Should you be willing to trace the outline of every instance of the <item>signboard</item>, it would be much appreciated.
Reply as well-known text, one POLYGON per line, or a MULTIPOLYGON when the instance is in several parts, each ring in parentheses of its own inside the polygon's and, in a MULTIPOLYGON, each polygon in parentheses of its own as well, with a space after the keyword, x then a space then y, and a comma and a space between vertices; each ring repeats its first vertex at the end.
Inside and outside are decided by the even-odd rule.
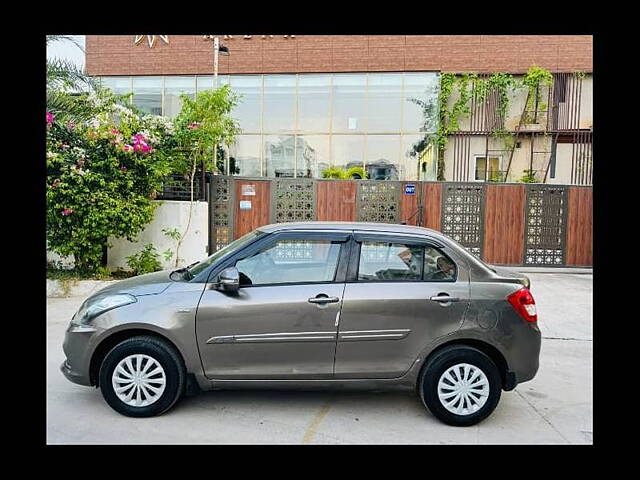
POLYGON ((240 201, 240 210, 251 210, 252 206, 252 205, 251 201, 250 201, 242 200, 244 201, 240 201))
POLYGON ((415 184, 405 184, 404 189, 404 193, 407 195, 415 195, 415 191, 416 187, 415 184))
POLYGON ((255 185, 251 184, 245 184, 241 186, 241 192, 242 196, 255 196, 256 194, 255 189, 255 185))

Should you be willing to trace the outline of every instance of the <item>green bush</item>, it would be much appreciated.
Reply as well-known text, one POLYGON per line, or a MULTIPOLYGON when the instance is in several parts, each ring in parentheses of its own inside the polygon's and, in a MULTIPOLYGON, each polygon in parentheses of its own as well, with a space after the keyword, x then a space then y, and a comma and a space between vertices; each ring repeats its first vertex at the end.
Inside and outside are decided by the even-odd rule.
POLYGON ((345 171, 345 177, 343 178, 350 179, 367 179, 368 177, 366 170, 362 167, 352 167, 345 171))
POLYGON ((143 249, 137 254, 127 257, 127 264, 133 271, 137 275, 155 272, 161 270, 162 266, 158 258, 158 253, 155 247, 150 243, 144 245, 143 249))
POLYGON ((338 167, 329 167, 322 171, 322 177, 330 179, 358 179, 356 178, 364 179, 368 178, 366 170, 362 167, 352 167, 346 170, 342 168, 338 167))
POLYGON ((135 242, 135 236, 152 220, 156 204, 152 201, 167 175, 172 172, 171 153, 175 146, 172 122, 161 117, 140 114, 128 104, 119 104, 119 98, 103 90, 90 97, 94 114, 89 122, 78 124, 57 122, 53 115, 47 115, 47 136, 46 169, 47 173, 46 200, 47 241, 50 249, 62 256, 73 256, 76 270, 92 274, 99 269, 108 237, 124 238, 135 242))
POLYGON ((538 180, 536 179, 536 175, 534 170, 533 170, 525 169, 527 170, 523 170, 523 176, 518 180, 522 183, 538 183, 538 180))

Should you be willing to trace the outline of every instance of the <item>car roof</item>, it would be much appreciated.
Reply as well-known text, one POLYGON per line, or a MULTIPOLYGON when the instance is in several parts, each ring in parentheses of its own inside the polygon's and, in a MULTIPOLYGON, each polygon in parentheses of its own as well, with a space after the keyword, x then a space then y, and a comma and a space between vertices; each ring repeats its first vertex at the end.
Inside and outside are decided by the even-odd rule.
POLYGON ((303 230, 316 230, 320 231, 333 230, 351 231, 353 230, 386 233, 408 234, 415 235, 428 235, 432 237, 440 238, 444 237, 442 233, 432 229, 417 226, 396 224, 363 222, 336 222, 314 221, 312 222, 298 222, 271 224, 260 227, 258 229, 265 232, 270 233, 282 231, 303 230))

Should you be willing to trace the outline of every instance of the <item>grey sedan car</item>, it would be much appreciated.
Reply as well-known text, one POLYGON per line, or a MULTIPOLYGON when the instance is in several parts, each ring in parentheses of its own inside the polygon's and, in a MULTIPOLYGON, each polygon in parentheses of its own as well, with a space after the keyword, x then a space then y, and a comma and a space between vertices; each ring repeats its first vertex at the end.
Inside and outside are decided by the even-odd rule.
POLYGON ((526 276, 483 263, 450 238, 434 230, 412 226, 383 224, 311 222, 266 225, 232 242, 203 261, 185 268, 143 275, 116 283, 87 298, 71 321, 63 344, 66 360, 60 368, 69 381, 100 388, 107 403, 121 414, 138 417, 158 415, 170 409, 183 395, 205 390, 249 388, 320 389, 414 389, 425 407, 440 420, 451 425, 474 425, 493 412, 502 392, 533 378, 538 369, 541 340, 535 305, 526 276))

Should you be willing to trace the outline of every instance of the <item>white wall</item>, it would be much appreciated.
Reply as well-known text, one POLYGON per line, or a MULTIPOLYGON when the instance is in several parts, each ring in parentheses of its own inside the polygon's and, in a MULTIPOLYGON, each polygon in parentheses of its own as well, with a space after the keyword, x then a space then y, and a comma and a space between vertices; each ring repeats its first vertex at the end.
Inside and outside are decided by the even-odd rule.
MULTIPOLYGON (((159 207, 155 210, 154 218, 137 237, 138 241, 133 243, 123 239, 109 238, 109 243, 113 245, 108 251, 108 268, 113 270, 120 268, 130 271, 125 258, 141 251, 145 244, 152 243, 159 254, 159 259, 165 269, 175 268, 175 251, 176 241, 163 234, 162 229, 176 229, 182 234, 187 224, 189 212, 189 201, 161 201, 159 207), (166 262, 162 253, 170 248, 174 253, 173 257, 166 262)), ((190 228, 180 248, 180 256, 179 267, 207 258, 208 232, 208 206, 206 202, 194 202, 190 228)))
POLYGON ((54 265, 59 266, 64 269, 72 269, 74 266, 74 260, 73 256, 63 257, 56 253, 48 249, 48 241, 47 243, 47 263, 56 264, 54 265))

